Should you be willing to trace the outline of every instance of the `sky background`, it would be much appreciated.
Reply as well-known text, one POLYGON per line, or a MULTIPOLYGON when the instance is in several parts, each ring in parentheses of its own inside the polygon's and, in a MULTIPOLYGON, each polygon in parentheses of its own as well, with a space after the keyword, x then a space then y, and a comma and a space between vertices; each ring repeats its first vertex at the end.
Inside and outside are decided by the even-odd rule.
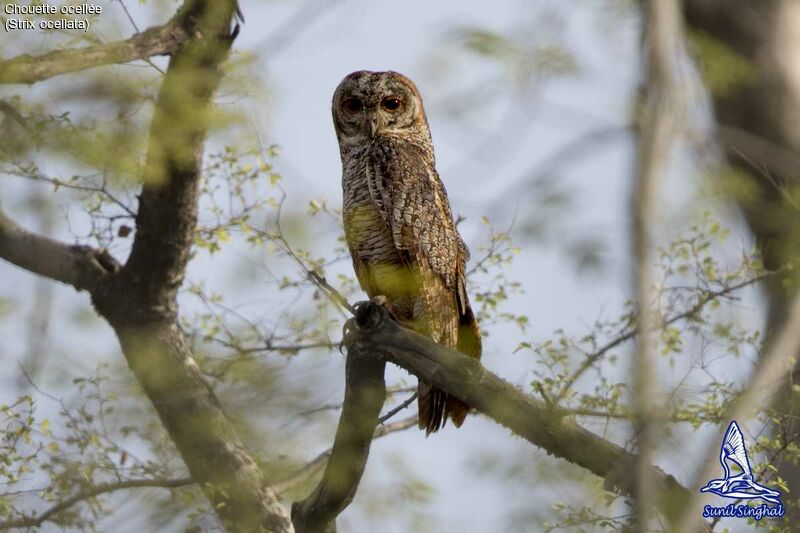
MULTIPOLYGON (((436 150, 437 165, 455 212, 466 218, 459 228, 475 258, 487 232, 480 218, 487 215, 499 229, 514 223, 514 240, 522 249, 507 275, 523 284, 524 294, 513 295, 505 309, 529 316, 531 325, 523 335, 515 325, 491 326, 485 348, 484 365, 524 390, 529 390, 535 361, 531 352, 512 353, 520 340, 543 341, 560 328, 572 335, 587 332, 598 318, 613 318, 631 295, 628 238, 628 198, 634 148, 633 138, 626 130, 639 71, 638 20, 622 1, 580 0, 574 2, 498 0, 489 4, 475 0, 430 2, 419 0, 397 3, 348 0, 307 2, 242 0, 246 21, 234 48, 247 56, 268 93, 242 99, 220 95, 221 103, 242 108, 263 143, 279 145, 276 167, 287 195, 286 211, 302 212, 310 199, 323 199, 337 208, 341 203, 341 166, 330 114, 330 100, 337 83, 352 70, 397 70, 414 80, 422 92, 436 150), (546 44, 564 51, 574 64, 570 71, 550 77, 543 66, 524 82, 516 78, 514 69, 466 53, 457 40, 459 30, 477 28, 509 34, 521 43, 546 44), (594 269, 579 269, 572 251, 583 243, 595 245, 601 261, 594 269), (548 189, 566 193, 569 209, 550 211, 542 203, 548 189), (561 158, 561 150, 587 134, 606 132, 585 151, 571 150, 561 158), (531 238, 525 227, 530 220, 545 224, 539 238, 531 238)), ((473 415, 459 431, 449 428, 428 438, 414 429, 376 441, 359 495, 341 517, 342 531, 421 531, 403 518, 403 506, 417 506, 428 514, 430 530, 452 532, 505 530, 513 513, 530 509, 542 510, 573 495, 570 484, 536 482, 548 469, 561 464, 485 418, 473 415), (392 480, 402 473, 421 477, 434 489, 428 503, 401 500, 387 520, 370 512, 369 495, 392 492, 392 480), (510 457, 530 459, 531 468, 502 480, 488 474, 480 465, 510 457)), ((99 321, 74 334, 91 312, 87 296, 58 285, 54 292, 55 310, 47 345, 52 353, 41 379, 43 388, 64 376, 90 373, 99 361, 120 361, 119 349, 110 329, 99 321)), ((0 264, 1 295, 11 310, 0 325, 0 402, 15 397, 18 368, 27 348, 26 323, 37 281, 30 275, 0 264)), ((239 269, 264 261, 237 241, 228 250, 213 256, 200 252, 190 265, 187 280, 201 280, 249 313, 257 314, 271 297, 272 285, 236 283, 239 269)), ((282 377, 312 383, 321 404, 341 401, 344 359, 336 352, 298 356, 281 367, 282 377)), ((664 194, 666 227, 679 227, 705 198, 697 194, 699 179, 684 161, 677 161, 664 194)), ((683 427, 672 437, 683 446, 665 449, 656 456, 661 465, 683 482, 692 479, 697 465, 680 457, 689 449, 698 449, 697 460, 705 456, 707 441, 683 427)), ((28 208, 32 185, 3 176, 0 186, 3 208, 34 229, 42 223, 28 208)), ((296 244, 331 251, 336 245, 337 227, 309 221, 296 244)), ((140 28, 165 19, 173 10, 171 3, 130 5, 130 11, 140 28)), ((102 525, 123 532, 141 530, 136 513, 137 495, 102 525)), ((130 35, 117 2, 104 2, 103 30, 108 35, 130 35)), ((335 426, 330 421, 317 429, 307 445, 308 459, 329 446, 335 426)), ((735 229, 728 255, 750 245, 734 212, 722 208, 717 213, 735 229)), ((4 56, 45 45, 29 35, 2 43, 4 56)), ((754 323, 759 309, 757 295, 748 291, 737 306, 745 322, 754 323)), ((73 240, 60 214, 66 212, 80 228, 80 214, 62 207, 50 232, 56 237, 73 240)), ((624 440, 625 429, 588 424, 589 429, 624 440)), ((58 102, 57 85, 35 85, 34 93, 58 102)), ((212 149, 230 141, 222 134, 210 139, 212 149)), ((682 371, 681 365, 664 371, 676 379, 682 371)), ((184 312, 191 313, 196 302, 183 300, 184 312)), ((399 380, 405 373, 393 368, 389 375, 399 380)), ((59 171, 59 161, 50 161, 50 170, 59 171)), ((333 268, 348 271, 347 262, 333 268)))

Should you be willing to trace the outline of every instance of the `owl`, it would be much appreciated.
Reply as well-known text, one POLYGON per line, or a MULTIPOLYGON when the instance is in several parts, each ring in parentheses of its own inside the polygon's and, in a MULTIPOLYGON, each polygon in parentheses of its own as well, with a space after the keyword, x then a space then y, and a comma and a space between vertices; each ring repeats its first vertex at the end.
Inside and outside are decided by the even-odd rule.
MULTIPOLYGON (((359 283, 370 298, 382 302, 402 324, 444 345, 476 358, 481 356, 480 332, 467 296, 465 265, 470 253, 456 228, 444 186, 437 173, 431 136, 420 93, 412 81, 399 73, 359 71, 345 77, 335 91, 332 102, 332 113, 343 167, 343 218, 346 239, 359 283)), ((419 427, 429 434, 438 430, 450 418, 457 427, 461 426, 469 409, 468 405, 420 380, 418 387, 419 427)))

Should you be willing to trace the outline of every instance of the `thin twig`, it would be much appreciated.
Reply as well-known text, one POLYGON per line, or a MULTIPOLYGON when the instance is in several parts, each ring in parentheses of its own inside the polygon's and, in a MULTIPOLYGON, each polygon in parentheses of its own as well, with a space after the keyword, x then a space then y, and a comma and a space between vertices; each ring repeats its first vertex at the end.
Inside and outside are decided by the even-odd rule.
POLYGON ((301 258, 296 254, 291 246, 285 238, 280 223, 282 207, 286 197, 285 191, 282 191, 283 195, 281 199, 278 203, 276 218, 277 233, 273 234, 255 229, 256 232, 268 238, 281 244, 285 251, 304 271, 307 277, 324 291, 333 302, 354 316, 356 312, 355 308, 342 294, 329 284, 325 278, 315 270, 309 268, 301 258))
MULTIPOLYGON (((123 0, 117 0, 121 6, 126 16, 133 27, 137 33, 141 33, 139 28, 123 0)), ((160 74, 165 75, 166 73, 152 61, 152 59, 146 56, 143 60, 147 63, 160 73, 160 74)))
MULTIPOLYGON (((689 309, 671 316, 654 328, 658 330, 682 320, 694 317, 707 305, 718 298, 725 297, 740 289, 754 284, 767 278, 778 274, 778 272, 769 272, 716 291, 709 291, 702 297, 689 309)), ((600 359, 611 350, 627 341, 632 339, 639 334, 639 328, 635 327, 613 339, 587 356, 581 365, 565 382, 556 398, 556 404, 563 400, 577 380, 600 359)))
MULTIPOLYGON (((796 296, 790 306, 788 316, 782 328, 775 337, 775 341, 760 359, 760 363, 744 390, 726 411, 723 420, 737 420, 741 424, 754 412, 758 411, 762 406, 770 405, 777 392, 782 389, 779 385, 794 369, 800 353, 800 329, 796 328, 800 320, 800 296, 796 296)), ((692 486, 699 487, 703 481, 711 478, 718 467, 715 460, 718 443, 722 441, 725 428, 724 424, 705 449, 716 450, 706 458, 703 467, 692 486)), ((680 526, 676 531, 694 531, 691 526, 701 493, 695 490, 685 509, 682 519, 678 522, 680 526)))
POLYGON ((108 190, 106 183, 100 186, 81 185, 60 180, 55 178, 51 178, 35 170, 26 171, 25 169, 14 170, 14 169, 3 168, 2 172, 9 175, 50 184, 57 188, 62 188, 75 190, 83 192, 98 193, 104 195, 113 203, 122 209, 132 218, 136 218, 136 212, 121 200, 108 190))
POLYGON ((194 484, 194 479, 186 477, 174 479, 136 479, 98 485, 82 490, 73 496, 54 505, 43 512, 32 516, 0 522, 0 530, 16 528, 23 528, 38 527, 48 520, 52 520, 60 513, 80 502, 94 498, 103 494, 125 489, 151 487, 166 488, 178 488, 194 484))
POLYGON ((396 407, 392 409, 378 419, 378 423, 382 425, 385 422, 401 411, 407 408, 417 398, 418 394, 417 392, 414 392, 409 398, 396 407))

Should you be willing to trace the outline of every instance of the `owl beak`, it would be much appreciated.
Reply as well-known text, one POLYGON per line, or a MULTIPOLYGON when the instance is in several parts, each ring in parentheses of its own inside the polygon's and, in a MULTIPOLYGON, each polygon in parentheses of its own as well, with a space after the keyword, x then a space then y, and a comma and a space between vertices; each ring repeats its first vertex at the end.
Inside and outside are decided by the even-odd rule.
POLYGON ((369 116, 369 114, 366 118, 366 128, 365 128, 369 135, 369 138, 372 139, 374 138, 377 132, 379 124, 378 123, 378 117, 374 116, 369 116))

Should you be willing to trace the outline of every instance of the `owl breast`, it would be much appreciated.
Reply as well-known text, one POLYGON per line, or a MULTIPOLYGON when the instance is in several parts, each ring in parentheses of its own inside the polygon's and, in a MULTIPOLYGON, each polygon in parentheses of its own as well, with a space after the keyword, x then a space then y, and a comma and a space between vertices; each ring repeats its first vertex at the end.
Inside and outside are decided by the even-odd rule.
POLYGON ((370 297, 381 295, 388 298, 402 314, 413 315, 414 306, 419 296, 419 286, 418 275, 410 268, 409 261, 396 247, 390 228, 380 211, 370 191, 368 180, 369 147, 358 150, 345 159, 342 184, 343 190, 343 215, 346 240, 352 257, 356 273, 361 285, 370 297))
MULTIPOLYGON (((390 230, 372 198, 369 189, 367 179, 367 156, 351 157, 343 173, 343 210, 344 224, 347 242, 350 249, 361 260, 371 262, 399 262, 400 258, 394 244, 390 230)), ((362 153, 367 154, 365 149, 362 153)))

